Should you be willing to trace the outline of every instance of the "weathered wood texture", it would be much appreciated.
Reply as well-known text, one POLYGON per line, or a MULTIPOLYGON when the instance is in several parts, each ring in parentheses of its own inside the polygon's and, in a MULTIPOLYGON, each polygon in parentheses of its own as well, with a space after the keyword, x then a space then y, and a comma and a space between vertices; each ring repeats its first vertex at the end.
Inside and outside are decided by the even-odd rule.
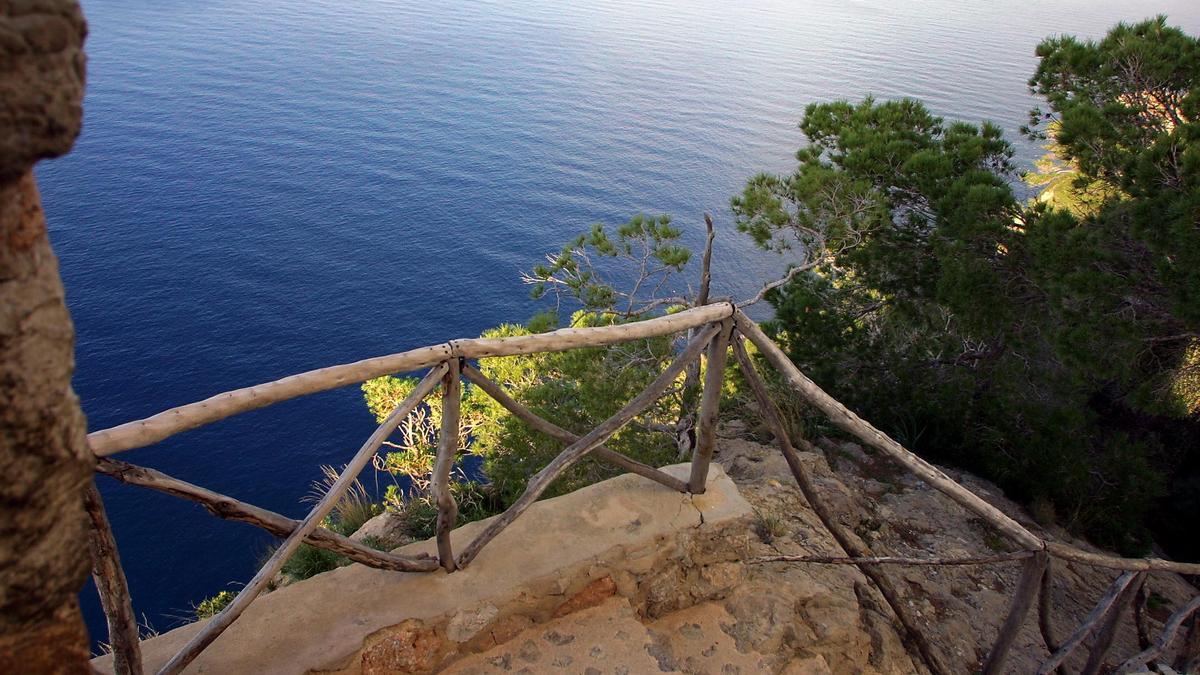
POLYGON ((1044 552, 1040 551, 1026 562, 1011 601, 1006 619, 999 631, 997 638, 982 667, 982 675, 995 675, 1002 672, 1004 663, 1010 649, 1039 591, 1040 586, 1049 558, 1044 552))
POLYGON ((1119 570, 1171 572, 1188 575, 1200 575, 1200 563, 1187 563, 1154 558, 1122 558, 1089 552, 1064 544, 1047 541, 1046 550, 1054 557, 1097 567, 1119 570))
MULTIPOLYGON (((143 487, 185 499, 196 503, 218 518, 245 523, 258 527, 281 539, 289 536, 300 525, 299 521, 178 479, 159 471, 108 458, 99 458, 96 472, 107 475, 123 483, 143 487)), ((342 535, 323 528, 316 528, 306 538, 305 543, 333 552, 370 567, 395 571, 424 572, 438 569, 438 562, 433 557, 410 558, 376 550, 342 535)))
POLYGON ((791 387, 822 412, 836 425, 895 460, 934 487, 998 528, 1009 537, 1019 542, 1026 548, 1041 549, 1044 545, 1041 539, 1002 512, 950 478, 938 469, 909 451, 888 436, 871 425, 828 394, 802 373, 761 329, 743 313, 738 311, 735 315, 738 330, 754 343, 766 360, 782 375, 791 387))
MULTIPOLYGON (((697 359, 685 369, 682 393, 684 404, 681 408, 679 416, 672 429, 662 431, 674 434, 679 460, 694 455, 696 443, 696 411, 692 409, 693 394, 700 385, 700 363, 697 359)), ((700 284, 693 303, 693 308, 710 304, 711 274, 711 265, 715 232, 711 217, 707 212, 704 216, 707 234, 701 266, 700 284)), ((689 340, 693 337, 696 329, 690 329, 686 335, 689 340)))
POLYGON ((258 572, 229 605, 215 616, 159 671, 161 675, 172 675, 180 672, 233 622, 266 587, 308 535, 319 526, 334 508, 365 466, 369 463, 384 441, 432 390, 449 369, 444 363, 430 371, 414 390, 384 421, 358 451, 326 493, 300 524, 280 545, 258 572))
POLYGON ((1148 599, 1147 584, 1144 583, 1139 586, 1132 605, 1139 650, 1144 650, 1149 648, 1152 643, 1149 636, 1149 630, 1145 611, 1148 599))
POLYGON ((458 567, 465 567, 478 555, 479 551, 533 504, 555 479, 596 447, 602 444, 660 397, 679 376, 687 365, 698 356, 720 328, 719 324, 708 327, 692 340, 677 358, 640 394, 610 418, 568 447, 545 467, 531 478, 525 491, 509 508, 490 522, 463 551, 458 560, 458 567))
POLYGON ((706 229, 706 241, 702 259, 700 284, 694 304, 697 307, 704 306, 709 304, 711 281, 711 265, 715 235, 715 229, 711 216, 705 212, 704 217, 706 229))
POLYGON ((445 360, 450 354, 448 345, 442 344, 336 366, 331 366, 286 377, 275 381, 225 392, 200 401, 173 408, 144 419, 130 422, 88 434, 88 441, 93 453, 102 457, 153 444, 172 436, 237 414, 264 407, 286 400, 356 383, 387 374, 420 370, 445 360))
POLYGON ((1045 675, 1057 669, 1065 660, 1086 638, 1100 621, 1101 622, 1124 591, 1128 588, 1135 578, 1135 572, 1127 571, 1119 575, 1086 618, 1077 628, 1050 657, 1039 666, 1038 675, 1045 675))
POLYGON ((1100 567, 1125 570, 1166 571, 1184 574, 1200 574, 1200 563, 1186 563, 1156 559, 1129 559, 1090 553, 1064 544, 1044 541, 998 509, 977 496, 932 465, 914 454, 858 416, 825 392, 797 368, 782 351, 755 323, 739 310, 735 314, 735 321, 739 330, 756 345, 763 356, 785 379, 789 385, 810 403, 827 415, 834 424, 890 457, 938 490, 995 527, 1008 537, 1029 549, 1045 549, 1054 557, 1100 567))
POLYGON ((238 414, 297 397, 344 386, 388 374, 414 371, 433 366, 453 356, 475 358, 570 350, 574 348, 603 346, 675 333, 729 317, 733 311, 730 303, 703 306, 644 321, 620 325, 559 330, 541 334, 511 337, 457 340, 357 362, 314 370, 266 383, 222 393, 201 401, 173 408, 144 419, 130 422, 89 434, 88 441, 93 453, 100 457, 152 444, 176 434, 238 414))
POLYGON ((1174 612, 1168 619, 1159 637, 1147 648, 1122 663, 1117 669, 1116 673, 1126 673, 1137 672, 1144 668, 1147 663, 1157 658, 1162 654, 1175 638, 1180 628, 1186 620, 1200 609, 1200 596, 1197 596, 1174 612))
MULTIPOLYGON (((795 450, 783 424, 782 417, 764 382, 755 369, 740 335, 735 334, 732 344, 735 357, 759 407, 761 417, 774 436, 803 495, 810 506, 844 552, 854 558, 872 558, 870 549, 843 528, 837 516, 821 497, 795 450)), ((859 564, 858 568, 871 580, 900 622, 927 668, 936 675, 949 675, 953 671, 946 666, 911 615, 894 585, 881 569, 873 564, 859 564)), ((805 443, 804 438, 797 441, 805 443)))
POLYGON ((108 642, 113 654, 113 668, 116 675, 140 675, 143 671, 138 625, 132 606, 126 578, 121 564, 118 550, 101 496, 93 483, 84 492, 84 504, 91 526, 88 538, 92 564, 92 573, 107 623, 108 633, 108 642))
POLYGON ((714 336, 709 345, 706 368, 697 424, 697 442, 693 455, 688 486, 690 492, 694 494, 703 494, 706 490, 706 485, 709 467, 716 445, 716 430, 725 368, 727 361, 730 333, 732 329, 732 319, 727 319, 721 322, 719 332, 714 336))
POLYGON ((1058 650, 1060 645, 1054 634, 1054 629, 1052 619, 1052 602, 1054 561, 1052 559, 1047 562, 1040 584, 1038 615, 1039 630, 1048 653, 1052 654, 1058 650))
POLYGON ((1093 641, 1089 652, 1089 656, 1080 675, 1097 675, 1102 667, 1116 635, 1116 631, 1125 612, 1126 607, 1130 606, 1139 589, 1144 585, 1146 572, 1137 572, 1133 581, 1121 593, 1108 611, 1093 641))
MULTIPOLYGON (((463 376, 486 393, 503 407, 531 428, 568 445, 579 441, 579 436, 560 427, 539 416, 514 399, 498 385, 469 364, 464 364, 462 370, 463 376)), ((601 445, 591 451, 592 456, 630 472, 647 478, 679 492, 687 492, 687 483, 655 468, 635 460, 601 445)))
POLYGON ((919 558, 888 556, 855 557, 816 555, 789 555, 761 556, 747 560, 746 564, 760 564, 774 562, 852 565, 870 564, 875 565, 924 566, 968 566, 996 564, 1018 561, 1033 557, 1036 553, 1029 551, 1016 552, 986 556, 955 558, 919 558))
POLYGON ((439 563, 448 572, 453 572, 456 568, 450 537, 450 533, 457 521, 458 508, 451 490, 451 472, 456 462, 459 443, 461 399, 460 359, 451 359, 447 364, 447 370, 442 379, 442 413, 437 455, 431 482, 431 493, 437 508, 436 537, 439 563))
POLYGON ((523 354, 562 351, 584 347, 597 347, 678 333, 730 317, 733 311, 732 303, 714 303, 643 321, 616 325, 581 328, 567 328, 545 333, 501 338, 485 338, 452 340, 449 344, 454 355, 472 359, 523 354))
POLYGON ((1190 621, 1190 628, 1183 644, 1173 664, 1173 668, 1179 673, 1200 673, 1200 616, 1193 611, 1193 615, 1190 621))

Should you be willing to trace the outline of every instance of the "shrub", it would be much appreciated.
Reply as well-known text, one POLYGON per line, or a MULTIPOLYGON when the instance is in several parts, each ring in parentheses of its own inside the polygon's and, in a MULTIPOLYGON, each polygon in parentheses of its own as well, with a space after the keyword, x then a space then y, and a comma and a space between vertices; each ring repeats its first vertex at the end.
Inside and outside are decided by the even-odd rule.
POLYGON ((302 580, 337 568, 349 564, 349 559, 341 555, 328 550, 315 547, 303 542, 282 567, 281 572, 295 580, 302 580))
POLYGON ((237 593, 232 591, 224 590, 211 597, 205 599, 195 605, 193 609, 196 620, 210 618, 220 612, 236 598, 237 593))
MULTIPOLYGON (((339 501, 335 505, 331 515, 322 526, 345 536, 353 534, 368 520, 381 513, 382 507, 372 501, 361 482, 356 479, 349 486, 339 501)), ((312 482, 310 491, 303 500, 313 503, 319 502, 339 478, 341 474, 331 466, 324 465, 320 467, 323 479, 312 482)))

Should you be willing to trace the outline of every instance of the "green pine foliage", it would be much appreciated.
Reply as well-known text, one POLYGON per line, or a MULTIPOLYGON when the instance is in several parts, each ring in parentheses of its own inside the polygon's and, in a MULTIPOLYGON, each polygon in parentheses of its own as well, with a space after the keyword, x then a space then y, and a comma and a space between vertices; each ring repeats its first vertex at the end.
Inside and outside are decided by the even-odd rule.
POLYGON ((769 251, 823 245, 821 256, 805 251, 812 270, 767 295, 777 314, 767 327, 797 363, 833 394, 922 454, 978 471, 1077 531, 1129 553, 1143 552, 1154 532, 1186 557, 1200 554, 1170 522, 1195 522, 1200 510, 1188 493, 1200 472, 1200 399, 1196 396, 1200 340, 1200 126, 1200 42, 1158 19, 1117 27, 1099 42, 1053 37, 1037 48, 1041 62, 1030 84, 1049 109, 1033 111, 1029 134, 1046 140, 1053 154, 1028 181, 1053 192, 1029 205, 1016 197, 1012 149, 996 126, 945 122, 912 100, 810 105, 800 126, 809 139, 791 176, 753 178, 732 205, 740 228, 769 251))
MULTIPOLYGON (((648 385, 672 355, 670 340, 664 338, 608 347, 487 359, 478 364, 480 370, 535 413, 560 426, 582 434, 604 421, 648 385)), ((464 452, 480 460, 484 481, 470 480, 463 466, 456 468, 453 489, 460 508, 460 522, 486 517, 506 508, 522 493, 529 479, 563 450, 563 444, 529 428, 472 384, 464 385, 461 436, 464 452)), ((440 402, 432 395, 423 410, 415 412, 401 429, 401 439, 395 442, 380 466, 399 479, 388 491, 387 505, 405 516, 409 533, 416 538, 430 535, 437 513, 429 497, 429 479, 436 453, 440 402)), ((673 462, 674 448, 669 438, 636 423, 619 432, 606 445, 653 466, 673 462)), ((368 406, 377 416, 386 414, 415 384, 415 380, 386 377, 367 382, 362 386, 368 406)), ((617 474, 614 467, 586 458, 555 482, 545 496, 556 496, 617 474)), ((620 319, 615 314, 597 314, 581 310, 573 315, 570 323, 576 327, 612 324, 620 319)), ((677 397, 667 396, 642 418, 668 420, 680 404, 677 397)), ((483 333, 483 337, 509 337, 531 333, 526 326, 507 324, 483 333)), ((541 327, 547 331, 555 326, 541 318, 541 327)))
MULTIPOLYGON (((692 256, 679 242, 682 233, 667 216, 636 216, 612 230, 598 223, 524 276, 535 299, 553 298, 555 307, 532 318, 527 325, 505 324, 484 332, 484 338, 503 338, 553 330, 563 324, 578 328, 636 321, 669 312, 687 301, 672 286, 692 256), (565 305, 576 307, 567 316, 565 305)), ((565 429, 583 434, 605 421, 647 386, 676 354, 674 340, 659 338, 606 347, 486 359, 476 364, 482 373, 535 413, 565 429)), ((459 435, 460 464, 454 470, 452 489, 459 508, 460 524, 499 513, 519 497, 530 479, 563 450, 563 444, 529 428, 474 385, 464 384, 459 435), (469 463, 479 465, 474 474, 466 468, 469 463)), ((440 430, 441 400, 434 394, 402 422, 377 467, 394 478, 385 495, 385 504, 404 518, 406 532, 415 539, 432 536, 437 514, 429 490, 440 430)), ((656 403, 634 423, 619 431, 605 445, 655 467, 676 460, 674 438, 660 429, 679 420, 682 410, 695 394, 682 384, 656 403)), ((381 422, 417 385, 417 378, 380 377, 362 384, 367 409, 381 422)), ((545 498, 563 494, 619 473, 611 466, 587 457, 568 470, 545 492, 545 498)))

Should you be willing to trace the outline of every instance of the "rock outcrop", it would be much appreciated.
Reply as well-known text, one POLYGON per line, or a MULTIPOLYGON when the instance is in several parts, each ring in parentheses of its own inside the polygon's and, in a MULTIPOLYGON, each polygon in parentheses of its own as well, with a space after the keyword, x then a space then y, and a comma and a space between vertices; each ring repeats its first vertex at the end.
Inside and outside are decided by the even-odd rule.
MULTIPOLYGON (((737 564, 745 550, 753 512, 718 466, 712 466, 707 493, 695 496, 680 494, 638 476, 621 476, 560 497, 536 503, 484 549, 471 566, 454 573, 410 574, 371 569, 355 564, 291 584, 260 598, 195 661, 188 672, 335 673, 427 673, 509 641, 528 628, 566 618, 619 597, 641 616, 654 617, 727 596, 738 581, 737 564)), ((195 623, 143 642, 146 669, 157 669, 204 624, 195 623)), ((486 520, 461 526, 451 534, 456 551, 488 524, 486 520)), ((431 540, 402 547, 401 553, 431 553, 437 549, 431 540)), ((102 672, 112 672, 111 656, 92 661, 102 672)), ((688 476, 688 464, 665 469, 678 477, 688 476)))
POLYGON ((384 511, 368 520, 349 537, 356 542, 371 541, 380 548, 393 549, 412 542, 405 532, 406 525, 402 517, 389 509, 385 509, 384 511))
MULTIPOLYGON (((777 449, 758 443, 742 424, 725 426, 716 457, 729 471, 713 465, 706 495, 684 496, 633 475, 622 476, 534 506, 464 571, 418 575, 378 571, 355 565, 292 584, 262 598, 194 664, 198 672, 388 674, 445 672, 458 674, 563 672, 596 674, 653 672, 826 674, 924 672, 924 665, 910 654, 890 610, 865 577, 854 566, 760 561, 772 555, 842 555, 803 499, 777 449)), ((856 446, 827 442, 821 454, 802 453, 802 460, 847 527, 879 554, 913 557, 985 555, 1004 548, 1004 541, 949 499, 856 446)), ((1019 573, 1019 562, 972 567, 889 567, 887 571, 947 663, 957 672, 976 672, 996 636, 1019 573)), ((1116 574, 1060 563, 1053 598, 1055 625, 1063 636, 1085 616, 1116 574)), ((1196 590, 1175 575, 1162 574, 1148 582, 1159 606, 1150 616, 1151 631, 1196 590)), ((1031 672, 1046 654, 1033 619, 1022 630, 1006 665, 1009 673, 1031 672)), ((1044 532, 987 482, 952 472, 953 476, 1028 527, 1053 539, 1068 539, 1062 531, 1044 532)), ((161 663, 198 628, 191 625, 145 642, 147 665, 161 663)), ((1112 653, 1124 659, 1138 647, 1134 630, 1125 622, 1112 653)), ((460 527, 452 536, 458 547, 485 522, 460 527)), ((405 553, 433 552, 432 541, 404 546, 405 553)), ((689 466, 679 464, 668 471, 685 477, 689 466)))
MULTIPOLYGON (((897 650, 901 644, 886 606, 857 569, 848 566, 795 563, 747 564, 745 577, 726 605, 738 622, 731 632, 742 637, 738 646, 782 650, 796 658, 820 656, 834 672, 909 672, 897 650)), ((851 443, 822 441, 823 454, 800 453, 821 492, 841 516, 842 524, 867 543, 875 554, 908 557, 972 557, 1010 550, 1002 537, 958 505, 888 461, 851 443)), ((1020 573, 1020 563, 962 567, 887 567, 888 572, 948 664, 958 672, 976 672, 995 639, 1020 573)), ((727 426, 718 457, 758 515, 759 536, 751 543, 751 557, 842 554, 798 492, 780 452, 755 441, 742 425, 727 426)), ((1116 577, 1118 572, 1054 561, 1056 578, 1052 593, 1053 622, 1060 640, 1075 629, 1116 577)), ((1057 528, 1042 528, 994 485, 969 474, 947 469, 946 473, 1041 536, 1094 551, 1099 550, 1057 528)), ((1198 592, 1175 574, 1152 574, 1146 586, 1156 599, 1149 618, 1151 633, 1156 636, 1168 614, 1198 592)), ((1029 616, 1005 664, 1010 673, 1033 672, 1047 654, 1033 615, 1029 616)), ((1114 664, 1140 649, 1131 616, 1124 618, 1109 658, 1114 664)), ((1074 672, 1084 665, 1086 648, 1067 661, 1074 672)))
POLYGON ((72 0, 0 0, 0 476, 0 672, 86 672, 87 637, 75 600, 89 569, 82 491, 91 479, 92 458, 85 441, 85 421, 70 382, 74 367, 74 335, 32 168, 37 160, 68 152, 80 130, 84 61, 82 45, 87 29, 77 3, 72 0))

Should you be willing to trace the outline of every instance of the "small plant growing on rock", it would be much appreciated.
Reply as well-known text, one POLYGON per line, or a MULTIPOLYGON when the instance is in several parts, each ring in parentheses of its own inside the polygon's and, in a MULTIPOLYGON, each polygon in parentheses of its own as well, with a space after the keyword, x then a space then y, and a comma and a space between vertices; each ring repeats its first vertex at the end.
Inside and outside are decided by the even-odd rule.
POLYGON ((350 559, 328 550, 315 547, 308 544, 302 544, 292 555, 282 567, 281 572, 294 580, 302 580, 347 564, 350 559))
POLYGON ((782 518, 776 514, 760 510, 755 510, 755 514, 754 531, 762 542, 769 545, 773 543, 777 538, 781 537, 787 533, 786 524, 782 518))
MULTIPOLYGON (((331 518, 322 525, 345 536, 353 534, 366 522, 381 512, 381 507, 372 501, 361 482, 355 479, 335 506, 331 518)), ((320 501, 339 478, 341 473, 331 466, 323 465, 321 471, 324 477, 320 480, 312 482, 310 491, 303 500, 314 504, 320 501)))
MULTIPOLYGON (((361 482, 355 480, 335 506, 332 514, 322 522, 322 527, 345 536, 353 534, 367 521, 381 512, 382 507, 372 502, 361 482)), ((305 543, 301 545, 282 567, 282 573, 294 580, 302 580, 350 563, 349 559, 334 552, 318 548, 305 543)), ((322 466, 323 479, 314 482, 304 501, 319 502, 341 475, 331 466, 322 466)))
MULTIPOLYGON (((151 625, 147 617, 144 613, 141 618, 137 623, 138 635, 139 640, 144 641, 160 635, 160 632, 151 625)), ((110 642, 98 641, 97 648, 92 652, 96 656, 109 655, 113 653, 113 647, 110 642)))
POLYGON ((984 544, 989 550, 999 553, 1004 553, 1011 552, 1012 548, 1006 539, 989 524, 984 520, 977 518, 973 518, 968 521, 979 533, 984 544))
POLYGON ((210 618, 220 612, 236 598, 237 593, 232 591, 224 590, 211 597, 205 599, 193 607, 196 619, 199 620, 210 618))

